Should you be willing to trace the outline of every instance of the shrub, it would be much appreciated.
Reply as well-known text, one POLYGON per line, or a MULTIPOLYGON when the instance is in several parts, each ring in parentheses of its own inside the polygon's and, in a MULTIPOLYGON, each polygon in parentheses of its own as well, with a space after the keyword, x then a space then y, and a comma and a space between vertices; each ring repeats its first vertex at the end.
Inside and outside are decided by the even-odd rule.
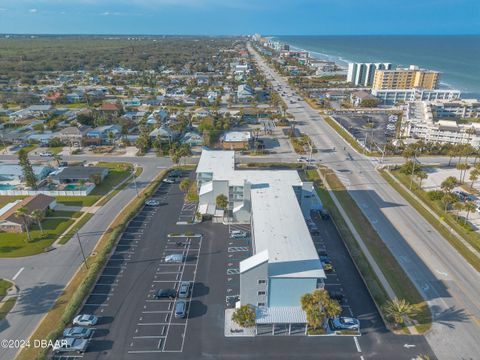
POLYGON ((435 201, 442 200, 444 195, 445 194, 441 191, 437 190, 432 190, 427 193, 428 197, 431 201, 435 201))

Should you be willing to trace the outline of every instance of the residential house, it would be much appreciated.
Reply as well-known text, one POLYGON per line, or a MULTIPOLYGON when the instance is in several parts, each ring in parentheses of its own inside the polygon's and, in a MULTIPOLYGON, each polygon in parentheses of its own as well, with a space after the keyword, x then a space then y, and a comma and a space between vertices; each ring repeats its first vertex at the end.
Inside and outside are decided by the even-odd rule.
POLYGON ((157 128, 151 131, 149 135, 152 139, 169 140, 169 141, 173 140, 177 138, 179 134, 178 133, 167 126, 163 125, 163 126, 157 128))
POLYGON ((17 200, 7 204, 0 209, 0 231, 15 233, 20 233, 25 231, 25 225, 30 227, 34 220, 31 216, 20 217, 16 215, 17 210, 24 207, 30 215, 34 210, 39 210, 44 213, 49 209, 54 209, 56 204, 56 198, 42 194, 37 194, 37 195, 28 197, 22 200, 17 200))
POLYGON ((180 140, 181 145, 182 144, 186 144, 192 146, 199 146, 203 145, 203 136, 195 132, 186 132, 180 140))
POLYGON ((136 98, 132 98, 130 99, 126 99, 122 100, 122 102, 123 106, 127 108, 130 107, 137 107, 141 106, 141 102, 140 99, 136 98))
POLYGON ((107 125, 98 127, 90 130, 86 133, 86 137, 84 140, 85 143, 90 145, 97 144, 99 145, 104 144, 110 144, 112 140, 114 140, 118 137, 122 130, 122 126, 117 124, 107 125), (111 141, 110 136, 114 136, 111 141))
POLYGON ((252 138, 250 131, 228 131, 223 136, 222 145, 223 149, 228 150, 244 150, 249 149, 251 144, 252 138))
POLYGON ((52 181, 52 182, 60 184, 77 183, 81 181, 92 182, 92 180, 95 176, 99 176, 100 182, 103 181, 109 172, 108 168, 104 167, 77 166, 70 166, 68 167, 63 167, 51 173, 49 177, 52 181))
POLYGON ((240 102, 244 102, 252 100, 252 99, 254 96, 254 90, 247 84, 242 84, 238 86, 237 91, 237 100, 240 102))
POLYGON ((92 127, 84 126, 75 127, 71 126, 61 130, 59 133, 59 137, 62 142, 67 145, 73 147, 83 147, 83 141, 88 131, 90 131, 92 127))
POLYGON ((367 100, 378 101, 378 99, 370 93, 366 91, 361 90, 359 91, 355 91, 351 93, 350 97, 350 101, 353 105, 357 107, 361 105, 363 101, 367 100))

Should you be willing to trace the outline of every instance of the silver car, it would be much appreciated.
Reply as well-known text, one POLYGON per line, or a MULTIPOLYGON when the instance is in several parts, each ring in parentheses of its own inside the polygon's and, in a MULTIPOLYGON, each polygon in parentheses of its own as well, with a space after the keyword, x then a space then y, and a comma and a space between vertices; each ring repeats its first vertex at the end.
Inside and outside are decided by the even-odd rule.
POLYGON ((165 258, 165 262, 168 263, 180 263, 183 261, 184 257, 184 255, 182 254, 170 254, 172 255, 167 255, 165 258))
POLYGON ((83 353, 86 351, 88 344, 88 340, 84 339, 70 338, 66 338, 57 340, 53 347, 53 353, 70 353, 74 352, 79 353, 83 353))
POLYGON ((180 284, 178 292, 178 297, 181 298, 186 298, 188 297, 190 293, 190 289, 191 283, 188 281, 182 281, 180 284))
POLYGON ((98 320, 98 318, 94 315, 86 314, 82 314, 77 316, 76 316, 73 321, 73 325, 88 326, 92 326, 97 324, 98 320))

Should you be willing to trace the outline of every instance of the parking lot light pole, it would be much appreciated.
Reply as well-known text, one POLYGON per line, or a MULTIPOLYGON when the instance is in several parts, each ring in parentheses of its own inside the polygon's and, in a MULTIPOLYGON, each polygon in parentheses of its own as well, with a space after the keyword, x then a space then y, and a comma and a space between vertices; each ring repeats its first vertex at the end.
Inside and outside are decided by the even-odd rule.
POLYGON ((137 187, 136 177, 135 173, 136 173, 137 164, 134 164, 133 171, 132 173, 134 185, 136 193, 136 196, 139 197, 138 186, 137 187))

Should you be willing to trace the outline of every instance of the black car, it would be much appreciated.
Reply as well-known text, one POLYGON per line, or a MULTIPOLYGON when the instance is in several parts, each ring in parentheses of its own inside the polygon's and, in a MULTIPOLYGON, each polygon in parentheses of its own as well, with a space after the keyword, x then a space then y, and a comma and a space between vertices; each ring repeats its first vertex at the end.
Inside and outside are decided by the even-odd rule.
POLYGON ((177 293, 175 289, 160 289, 156 292, 155 297, 158 298, 165 298, 174 299, 177 295, 177 293))
POLYGON ((330 216, 327 210, 325 209, 321 209, 320 211, 320 215, 323 220, 327 220, 331 217, 330 216))
POLYGON ((169 173, 169 177, 176 178, 177 178, 182 176, 182 173, 181 172, 177 170, 174 170, 169 173))
POLYGON ((231 296, 227 296, 226 299, 226 307, 229 308, 235 308, 236 303, 239 301, 239 297, 238 295, 235 295, 231 296))
POLYGON ((330 298, 339 302, 339 303, 343 303, 344 296, 341 292, 335 291, 330 291, 329 294, 330 298))

